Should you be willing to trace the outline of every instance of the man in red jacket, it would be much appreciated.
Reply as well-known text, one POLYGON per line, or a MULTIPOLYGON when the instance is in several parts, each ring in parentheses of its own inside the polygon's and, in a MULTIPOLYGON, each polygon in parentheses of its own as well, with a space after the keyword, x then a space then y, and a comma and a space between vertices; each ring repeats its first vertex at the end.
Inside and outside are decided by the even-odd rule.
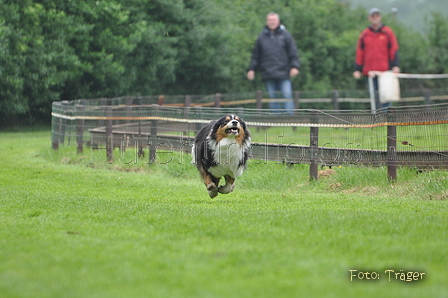
MULTIPOLYGON (((372 8, 369 12, 368 19, 370 23, 370 26, 362 31, 358 40, 356 51, 355 69, 353 76, 357 79, 361 78, 362 75, 375 77, 374 80, 374 89, 378 91, 378 81, 374 71, 384 71, 391 70, 396 73, 400 72, 398 57, 398 50, 399 48, 396 36, 391 28, 382 24, 380 10, 377 8, 372 8)), ((378 102, 377 98, 377 107, 379 107, 378 102)))

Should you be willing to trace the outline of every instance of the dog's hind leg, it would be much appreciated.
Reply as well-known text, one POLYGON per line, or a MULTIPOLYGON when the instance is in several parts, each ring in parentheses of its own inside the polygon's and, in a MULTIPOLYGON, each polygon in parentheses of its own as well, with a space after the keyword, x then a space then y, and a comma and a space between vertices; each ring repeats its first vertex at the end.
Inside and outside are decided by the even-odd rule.
POLYGON ((222 194, 227 194, 233 191, 235 184, 234 186, 235 179, 227 175, 223 176, 225 177, 226 184, 218 188, 218 192, 222 194))

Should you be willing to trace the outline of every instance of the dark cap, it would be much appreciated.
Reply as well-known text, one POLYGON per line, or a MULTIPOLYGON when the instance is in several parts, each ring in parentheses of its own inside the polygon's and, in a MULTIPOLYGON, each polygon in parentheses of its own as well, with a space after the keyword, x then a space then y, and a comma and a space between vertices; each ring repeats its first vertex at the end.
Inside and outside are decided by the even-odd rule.
POLYGON ((369 16, 371 16, 376 13, 380 14, 380 10, 377 8, 371 8, 369 12, 369 16))

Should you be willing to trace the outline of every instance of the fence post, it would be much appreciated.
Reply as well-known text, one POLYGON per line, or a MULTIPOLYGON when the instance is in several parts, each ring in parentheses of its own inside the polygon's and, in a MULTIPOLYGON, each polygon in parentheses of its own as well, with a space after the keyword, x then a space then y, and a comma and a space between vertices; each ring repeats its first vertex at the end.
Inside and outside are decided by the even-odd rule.
POLYGON ((338 90, 333 90, 333 94, 332 98, 333 108, 336 112, 337 111, 339 110, 339 104, 338 100, 339 94, 338 90))
MULTIPOLYGON (((138 111, 141 112, 142 108, 141 109, 142 101, 142 100, 140 96, 138 96, 137 101, 138 111)), ((139 118, 138 123, 138 136, 140 140, 141 138, 141 121, 139 118)))
POLYGON ((431 93, 430 89, 426 89, 425 92, 425 103, 426 105, 430 105, 432 104, 431 99, 431 93))
POLYGON ((222 94, 220 93, 216 93, 215 96, 215 102, 214 106, 218 108, 222 107, 221 106, 221 102, 222 94))
MULTIPOLYGON (((106 98, 102 98, 101 100, 100 98, 100 105, 104 107, 108 105, 108 100, 106 98)), ((105 121, 101 119, 98 122, 98 126, 105 126, 105 121)), ((105 110, 106 112, 106 107, 105 110)))
MULTIPOLYGON (((67 120, 66 118, 62 118, 61 121, 60 133, 59 144, 64 144, 65 140, 65 136, 67 127, 67 120)), ((62 101, 62 106, 63 114, 66 115, 70 105, 69 101, 62 101)), ((69 139, 70 141, 70 138, 69 139)))
MULTIPOLYGON (((318 127, 310 127, 310 180, 317 180, 318 178, 318 166, 317 162, 318 150, 318 131, 319 131, 318 127)), ((316 112, 312 112, 311 115, 311 123, 317 123, 317 117, 316 112)))
MULTIPOLYGON (((157 120, 151 120, 150 123, 150 149, 149 160, 149 164, 155 163, 156 158, 157 140, 157 124, 158 126, 157 120)), ((151 115, 155 116, 157 113, 154 112, 158 110, 158 106, 152 106, 152 111, 151 115)))
POLYGON ((189 107, 191 104, 191 99, 192 99, 191 95, 186 95, 185 97, 185 101, 184 105, 185 107, 189 107))
MULTIPOLYGON (((53 116, 52 121, 53 126, 52 133, 52 149, 54 150, 58 150, 59 146, 60 135, 61 131, 61 119, 62 118, 53 116)), ((58 102, 53 102, 52 107, 53 112, 55 110, 55 106, 60 105, 60 103, 58 102)))
MULTIPOLYGON (((189 119, 190 117, 190 113, 191 107, 190 109, 191 101, 191 95, 185 95, 184 108, 184 117, 185 119, 189 119)), ((184 129, 183 133, 187 135, 190 130, 190 123, 187 123, 186 125, 186 129, 184 129)))
POLYGON ((318 147, 318 127, 310 127, 310 180, 317 180, 318 178, 318 167, 317 163, 318 147))
MULTIPOLYGON (((396 130, 396 126, 387 126, 387 157, 388 173, 388 177, 389 181, 393 181, 397 179, 397 161, 396 146, 397 140, 396 142, 397 135, 396 130)), ((393 116, 395 108, 390 106, 387 111, 387 118, 388 122, 394 122, 394 118, 393 116)))
MULTIPOLYGON (((83 137, 84 131, 84 119, 77 119, 76 129, 77 133, 77 152, 78 154, 82 154, 83 152, 83 147, 84 141, 83 137)), ((77 107, 77 112, 78 115, 82 115, 84 110, 84 105, 83 101, 80 101, 80 103, 77 107)))
POLYGON ((295 91, 293 92, 294 96, 293 97, 294 109, 299 109, 300 105, 299 101, 300 99, 300 91, 295 91))
MULTIPOLYGON (((194 108, 198 110, 195 111, 195 116, 196 114, 199 119, 202 119, 202 106, 197 106, 194 108)), ((197 134, 201 129, 202 127, 202 124, 198 122, 196 122, 196 136, 197 134)))
POLYGON ((55 122, 52 139, 52 149, 54 150, 58 150, 59 148, 59 138, 61 123, 61 119, 59 118, 53 118, 56 119, 55 122))
POLYGON ((108 106, 105 107, 106 122, 105 120, 106 126, 106 155, 109 163, 112 163, 113 159, 113 143, 112 122, 112 107, 108 105, 108 106))
POLYGON ((262 101, 263 95, 261 90, 257 90, 256 93, 256 109, 261 110, 262 108, 262 101))
POLYGON ((132 116, 132 106, 133 98, 131 96, 127 96, 126 99, 126 118, 125 123, 127 124, 131 123, 130 117, 131 118, 132 116))

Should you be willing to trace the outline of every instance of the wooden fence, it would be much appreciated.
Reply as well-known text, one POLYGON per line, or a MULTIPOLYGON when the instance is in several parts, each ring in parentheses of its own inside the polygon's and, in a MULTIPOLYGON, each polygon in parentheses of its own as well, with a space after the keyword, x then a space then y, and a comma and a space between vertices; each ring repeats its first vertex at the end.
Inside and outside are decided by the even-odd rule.
POLYGON ((261 142, 253 142, 251 158, 286 163, 303 163, 310 164, 310 179, 317 179, 318 165, 344 165, 387 166, 389 179, 395 180, 397 166, 407 166, 444 168, 448 166, 448 116, 448 104, 441 104, 410 107, 394 107, 373 113, 369 111, 343 111, 295 110, 293 115, 282 114, 275 111, 257 109, 231 108, 221 107, 221 101, 216 99, 214 108, 199 106, 166 106, 161 98, 160 104, 146 105, 93 105, 87 101, 65 102, 53 102, 52 146, 55 150, 67 139, 76 139, 77 153, 82 153, 85 145, 95 148, 104 148, 109 161, 113 161, 113 148, 123 148, 123 142, 134 144, 141 150, 149 150, 148 163, 155 163, 158 149, 165 149, 189 152, 194 139, 192 135, 173 135, 168 132, 180 128, 184 131, 197 132, 204 124, 227 113, 236 113, 242 116, 253 131, 270 127, 309 128, 309 143, 304 145, 261 142), (378 127, 387 127, 387 133, 380 136, 386 140, 387 146, 383 150, 335 147, 330 147, 325 144, 319 146, 319 130, 328 128, 355 129, 371 129, 378 127), (397 133, 397 126, 423 126, 429 125, 440 128, 435 132, 439 137, 441 144, 425 148, 421 146, 417 150, 407 141, 400 141, 400 137, 397 133), (412 149, 398 150, 397 139, 401 146, 406 145, 412 149))

